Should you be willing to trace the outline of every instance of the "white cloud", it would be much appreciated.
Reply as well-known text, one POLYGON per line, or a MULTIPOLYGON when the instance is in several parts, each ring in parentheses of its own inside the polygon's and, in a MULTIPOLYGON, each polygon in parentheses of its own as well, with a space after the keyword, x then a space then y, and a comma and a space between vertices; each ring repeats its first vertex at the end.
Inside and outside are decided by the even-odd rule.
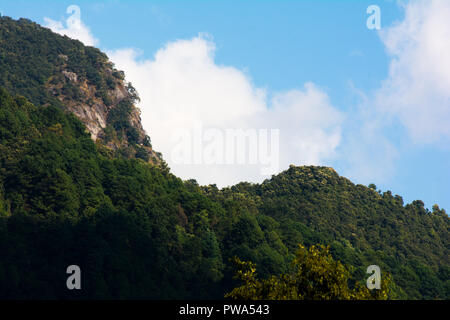
POLYGON ((67 14, 72 14, 65 20, 66 27, 64 27, 64 22, 60 21, 56 21, 46 17, 44 19, 45 23, 45 27, 50 28, 53 32, 61 34, 80 41, 89 46, 94 46, 98 44, 98 40, 93 36, 89 29, 81 20, 81 11, 79 7, 75 5, 72 5, 67 8, 67 14))
POLYGON ((342 161, 342 174, 354 181, 361 183, 367 184, 371 183, 382 184, 392 179, 396 172, 396 165, 400 155, 399 146, 390 137, 385 131, 385 122, 383 118, 378 115, 370 107, 373 105, 362 102, 357 113, 351 119, 352 125, 346 124, 347 129, 340 147, 338 151, 342 161))
POLYGON ((289 160, 293 163, 312 164, 319 164, 325 159, 332 157, 335 149, 339 144, 341 136, 341 132, 340 125, 343 117, 331 104, 327 95, 312 83, 305 83, 303 90, 294 89, 284 93, 277 93, 271 102, 270 107, 261 114, 262 120, 267 126, 274 125, 279 128, 282 128, 282 141, 281 145, 282 151, 281 157, 285 167, 289 164, 289 160))
MULTIPOLYGON (((192 39, 174 41, 157 51, 152 60, 140 60, 138 51, 133 49, 124 49, 108 52, 109 56, 119 69, 124 70, 128 81, 132 82, 140 94, 143 126, 151 137, 154 148, 162 153, 174 173, 183 178, 196 178, 201 184, 215 183, 221 186, 229 185, 244 181, 259 182, 268 177, 261 175, 261 168, 271 167, 269 171, 274 174, 285 169, 292 163, 297 165, 308 164, 322 164, 324 160, 332 158, 341 138, 341 124, 343 117, 331 104, 326 93, 312 83, 306 83, 300 88, 272 94, 269 100, 266 88, 258 88, 252 82, 248 74, 231 66, 218 65, 215 61, 214 56, 216 49, 214 42, 206 35, 201 35, 192 39), (195 126, 200 124, 205 133, 208 129, 215 129, 214 136, 230 129, 257 130, 268 129, 267 143, 272 136, 272 129, 279 129, 279 150, 270 142, 268 154, 277 157, 265 157, 266 163, 248 164, 179 164, 172 160, 173 151, 180 145, 180 140, 174 140, 174 135, 181 132, 183 136, 194 135, 195 126), (270 159, 270 166, 266 165, 270 159)), ((98 42, 80 19, 80 9, 76 6, 69 6, 66 12, 71 15, 66 21, 66 28, 63 22, 45 18, 46 26, 56 32, 79 40, 88 45, 94 45, 98 42)), ((209 145, 207 141, 202 141, 203 149, 209 145)), ((224 153, 229 154, 230 150, 225 148, 224 153)), ((258 149, 262 142, 258 139, 258 149)), ((192 143, 188 146, 193 149, 192 143)))
POLYGON ((413 1, 403 3, 405 14, 404 19, 387 28, 381 30, 379 35, 391 58, 388 76, 382 83, 381 87, 372 95, 353 88, 353 90, 361 99, 358 109, 352 113, 351 124, 344 124, 346 131, 342 142, 338 151, 343 159, 344 174, 354 180, 366 183, 385 183, 395 175, 397 162, 405 150, 416 148, 418 144, 433 144, 446 147, 450 138, 450 1, 444 0, 413 1))
POLYGON ((431 143, 450 140, 450 10, 450 0, 420 0, 408 2, 405 6, 405 19, 381 32, 381 38, 392 58, 389 69, 389 76, 384 82, 381 89, 377 93, 376 104, 380 111, 390 116, 397 117, 408 130, 413 141, 423 143, 431 143))
POLYGON ((354 102, 351 109, 347 111, 346 118, 342 125, 343 129, 343 136, 339 145, 336 150, 337 155, 334 164, 339 169, 339 173, 355 182, 366 184, 372 183, 383 184, 390 180, 395 175, 396 163, 400 154, 398 146, 386 130, 386 118, 374 106, 373 97, 358 88, 350 80, 349 85, 350 97, 353 96, 354 102))
MULTIPOLYGON (((391 139, 393 134, 386 130, 390 124, 400 121, 408 132, 413 142, 438 142, 450 138, 450 30, 450 2, 443 0, 421 1, 409 1, 405 6, 405 19, 381 31, 380 36, 391 58, 388 77, 374 96, 367 97, 363 91, 364 100, 356 111, 349 114, 345 124, 343 115, 332 106, 325 92, 312 83, 307 83, 299 88, 268 95, 269 89, 256 87, 247 73, 230 66, 217 65, 214 58, 216 48, 214 42, 206 36, 171 42, 159 50, 151 60, 141 59, 138 51, 134 49, 124 49, 108 52, 109 56, 126 75, 140 93, 143 124, 151 137, 155 149, 162 152, 173 172, 183 178, 196 178, 201 184, 216 183, 221 186, 243 181, 260 181, 266 177, 261 176, 258 166, 244 165, 182 165, 171 162, 171 154, 176 144, 172 137, 174 132, 191 132, 196 123, 201 123, 204 129, 213 128, 223 131, 228 128, 280 129, 280 170, 287 168, 289 164, 321 164, 335 157, 338 151, 346 174, 355 179, 371 182, 382 182, 395 171, 395 162, 399 155, 399 140, 391 139), (343 140, 341 136, 341 127, 346 128, 343 140)), ((45 18, 48 27, 55 31, 82 40, 85 44, 94 45, 97 41, 80 19, 79 7, 68 8, 68 13, 74 13, 66 20, 67 28, 61 22, 45 18)))
POLYGON ((125 71, 127 80, 134 85, 140 94, 143 125, 151 137, 154 148, 162 152, 174 173, 183 178, 196 178, 201 184, 216 183, 220 186, 233 184, 244 180, 258 182, 268 177, 261 176, 258 165, 180 165, 172 162, 170 156, 175 146, 172 135, 175 131, 192 132, 195 123, 200 122, 204 128, 215 128, 222 131, 228 128, 257 129, 280 129, 280 170, 286 169, 290 163, 299 164, 318 164, 334 155, 335 148, 339 145, 342 116, 331 104, 326 94, 314 84, 308 83, 302 88, 274 94, 272 99, 268 98, 266 89, 256 87, 247 74, 233 67, 220 65, 214 61, 215 43, 202 35, 189 40, 180 40, 169 43, 155 54, 154 59, 141 61, 136 50, 126 49, 109 52, 108 55, 118 68, 125 71))

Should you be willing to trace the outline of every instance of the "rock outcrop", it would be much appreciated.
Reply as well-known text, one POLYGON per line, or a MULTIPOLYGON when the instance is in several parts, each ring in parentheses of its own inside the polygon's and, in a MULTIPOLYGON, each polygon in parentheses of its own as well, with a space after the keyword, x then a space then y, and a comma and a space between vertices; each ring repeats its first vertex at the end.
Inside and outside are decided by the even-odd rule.
POLYGON ((116 70, 106 55, 96 48, 85 45, 79 41, 57 34, 27 19, 14 20, 8 17, 0 17, 0 85, 11 93, 21 95, 37 106, 43 107, 53 105, 72 113, 82 121, 103 154, 115 157, 138 158, 155 164, 162 163, 162 156, 153 150, 149 139, 141 124, 140 111, 135 105, 139 98, 135 89, 126 81, 123 71, 116 70))
POLYGON ((135 102, 139 99, 133 87, 123 79, 123 73, 115 70, 112 63, 106 62, 99 71, 104 74, 108 82, 108 89, 102 90, 85 78, 79 77, 75 72, 69 71, 67 65, 69 58, 65 55, 59 55, 61 74, 52 76, 47 82, 46 87, 49 93, 60 101, 64 108, 78 117, 85 125, 93 140, 104 146, 112 152, 128 157, 138 157, 155 164, 159 163, 162 159, 161 154, 153 150, 148 136, 141 123, 140 110, 135 106, 135 102), (126 110, 122 110, 125 106, 126 110))

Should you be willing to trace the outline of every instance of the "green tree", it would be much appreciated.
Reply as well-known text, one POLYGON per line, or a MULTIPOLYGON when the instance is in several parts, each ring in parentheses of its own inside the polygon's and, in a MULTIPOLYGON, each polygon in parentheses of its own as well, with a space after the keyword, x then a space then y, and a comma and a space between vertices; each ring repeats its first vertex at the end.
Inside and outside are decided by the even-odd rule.
POLYGON ((389 274, 383 279, 381 289, 373 293, 361 284, 357 284, 354 288, 349 288, 348 282, 349 282, 350 273, 341 262, 334 260, 329 251, 329 248, 322 245, 316 246, 312 246, 307 250, 303 245, 299 245, 290 272, 276 276, 272 276, 267 279, 257 279, 255 263, 249 262, 245 262, 236 257, 234 261, 238 269, 235 277, 242 281, 242 285, 233 289, 230 293, 226 294, 225 297, 246 300, 339 300, 362 299, 387 299, 388 297, 391 280, 389 274))

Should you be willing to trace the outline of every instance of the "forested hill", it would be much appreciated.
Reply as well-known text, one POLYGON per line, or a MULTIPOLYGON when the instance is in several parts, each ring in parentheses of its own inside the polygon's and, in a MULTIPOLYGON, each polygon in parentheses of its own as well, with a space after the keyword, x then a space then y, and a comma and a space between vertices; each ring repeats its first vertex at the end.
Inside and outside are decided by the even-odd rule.
POLYGON ((0 86, 6 88, 10 93, 25 96, 30 102, 40 106, 52 105, 75 114, 85 125, 93 140, 104 146, 105 152, 128 158, 137 157, 153 163, 159 163, 162 155, 152 150, 150 138, 142 128, 139 111, 134 104, 139 98, 132 84, 124 82, 124 73, 115 69, 105 54, 96 48, 85 46, 80 42, 58 34, 26 19, 14 20, 8 17, 0 17, 0 86))
MULTIPOLYGON (((330 245, 333 256, 352 270, 351 286, 356 282, 365 283, 367 266, 374 264, 381 266, 382 274, 391 273, 394 283, 390 298, 450 299, 449 216, 435 205, 430 213, 419 200, 405 206, 400 196, 355 184, 339 175, 329 167, 291 167, 261 184, 243 183, 220 190, 213 186, 199 186, 194 180, 183 181, 172 174, 166 166, 153 164, 139 156, 125 156, 112 152, 105 140, 94 142, 86 121, 70 109, 77 105, 57 91, 75 79, 72 73, 92 90, 88 75, 91 62, 82 62, 73 68, 68 65, 82 53, 95 52, 94 56, 105 57, 97 49, 85 47, 80 43, 55 34, 27 20, 16 21, 3 17, 0 21, 0 94, 0 299, 140 299, 144 298, 165 299, 221 298, 239 283, 232 279, 234 271, 230 259, 236 256, 256 264, 259 276, 263 278, 287 272, 299 243, 309 246, 315 244, 330 245), (70 291, 66 286, 66 267, 75 264, 82 269, 83 289, 70 291), (21 54, 30 57, 21 65, 21 54), (41 67, 43 75, 34 71, 41 67)), ((121 122, 123 127, 114 122, 111 128, 121 148, 127 146, 136 151, 140 144, 130 142, 130 122, 121 122)), ((111 111, 121 105, 113 103, 111 111)))
MULTIPOLYGON (((377 191, 375 186, 356 185, 347 179, 338 175, 332 168, 322 167, 299 167, 291 166, 288 170, 261 184, 242 183, 221 192, 223 194, 240 194, 244 197, 252 199, 258 212, 277 221, 283 243, 292 251, 298 243, 312 244, 317 243, 330 244, 335 254, 342 260, 353 266, 367 266, 371 264, 379 264, 382 269, 392 271, 397 285, 408 289, 409 296, 418 298, 424 295, 431 297, 440 290, 448 296, 450 292, 449 217, 445 211, 435 204, 430 212, 419 199, 405 205, 401 196, 386 192, 377 191)), ((360 268, 355 271, 362 277, 366 269, 360 268)))
MULTIPOLYGON (((368 187, 354 184, 347 179, 338 175, 334 169, 325 167, 299 167, 291 166, 288 170, 259 185, 240 184, 231 189, 248 195, 259 203, 258 211, 279 221, 285 221, 288 226, 300 222, 313 230, 327 235, 328 241, 345 238, 346 246, 363 250, 381 250, 386 254, 394 256, 400 261, 406 258, 414 258, 424 263, 438 266, 442 263, 449 264, 448 245, 450 240, 448 230, 448 214, 436 204, 431 212, 424 208, 424 202, 417 200, 410 204, 405 205, 401 196, 386 192, 377 191, 375 186, 368 187)), ((290 234, 289 238, 294 243, 302 239, 296 239, 290 234)))

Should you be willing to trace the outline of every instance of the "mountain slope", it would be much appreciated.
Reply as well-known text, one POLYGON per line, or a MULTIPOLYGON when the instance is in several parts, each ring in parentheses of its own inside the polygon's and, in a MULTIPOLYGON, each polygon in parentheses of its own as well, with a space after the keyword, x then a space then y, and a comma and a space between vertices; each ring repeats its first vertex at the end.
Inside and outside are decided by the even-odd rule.
POLYGON ((84 123, 91 135, 92 139, 104 145, 112 154, 127 157, 138 157, 153 163, 159 163, 162 156, 152 150, 150 141, 141 124, 139 110, 133 105, 139 98, 131 84, 125 82, 123 72, 116 70, 105 54, 95 48, 84 46, 81 42, 61 36, 26 19, 14 20, 8 17, 0 17, 0 86, 6 88, 10 93, 22 95, 36 105, 40 106, 53 105, 74 114, 84 123))
POLYGON ((280 225, 282 239, 289 249, 293 250, 298 242, 302 242, 310 245, 318 242, 329 244, 342 261, 359 268, 357 272, 362 278, 368 265, 376 264, 393 274, 398 284, 409 288, 408 295, 417 298, 425 296, 431 298, 449 290, 448 267, 450 263, 449 245, 450 241, 449 218, 445 211, 434 205, 432 213, 424 208, 424 203, 419 200, 405 206, 401 197, 388 191, 382 193, 371 188, 354 184, 347 179, 339 176, 332 168, 320 167, 299 167, 291 166, 288 170, 261 184, 251 185, 243 183, 230 188, 231 193, 238 192, 252 198, 259 213, 269 216, 277 221, 280 225), (313 237, 309 239, 311 232, 321 234, 320 240, 313 237))
POLYGON ((243 183, 220 190, 213 186, 199 186, 194 180, 184 181, 171 174, 168 168, 150 164, 152 155, 160 159, 147 144, 133 102, 137 95, 123 80, 123 74, 115 70, 99 50, 58 35, 27 20, 16 21, 2 16, 0 20, 0 88, 0 111, 0 299, 138 299, 142 298, 165 299, 222 298, 235 284, 230 258, 235 256, 255 262, 261 277, 286 272, 298 243, 330 245, 333 256, 354 269, 352 282, 365 282, 367 265, 378 264, 383 272, 390 272, 396 285, 390 298, 450 299, 449 216, 437 206, 430 213, 419 200, 405 206, 401 197, 353 183, 328 167, 292 167, 261 184, 243 183), (66 267, 73 264, 80 265, 83 277, 83 290, 79 292, 66 289, 66 267))
POLYGON ((214 186, 199 186, 193 181, 183 182, 162 168, 150 165, 138 159, 112 159, 102 155, 79 120, 55 107, 36 107, 21 97, 13 97, 0 88, 0 289, 0 298, 207 298, 220 298, 235 285, 229 259, 236 256, 256 263, 262 277, 287 271, 296 243, 313 244, 329 244, 335 257, 355 269, 352 281, 364 281, 366 266, 378 263, 384 272, 392 273, 397 287, 392 297, 427 298, 448 298, 449 286, 448 239, 449 217, 442 211, 430 213, 415 205, 403 206, 391 196, 383 196, 368 188, 354 185, 328 168, 308 167, 293 167, 260 185, 243 183, 220 191, 214 186), (79 294, 65 290, 65 267, 75 263, 82 268, 87 287, 79 294))

